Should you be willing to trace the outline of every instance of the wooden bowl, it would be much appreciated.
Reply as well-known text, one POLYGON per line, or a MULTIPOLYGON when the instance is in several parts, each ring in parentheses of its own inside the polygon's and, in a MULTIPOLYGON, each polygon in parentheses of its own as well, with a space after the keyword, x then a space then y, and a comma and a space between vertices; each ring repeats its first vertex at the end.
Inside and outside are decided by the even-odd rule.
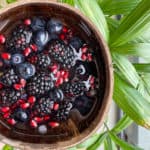
POLYGON ((97 98, 93 107, 90 113, 86 116, 82 116, 77 110, 72 113, 72 118, 67 123, 63 125, 61 129, 54 129, 50 135, 46 135, 42 136, 41 135, 37 135, 31 130, 26 132, 21 129, 20 130, 13 128, 6 124, 4 120, 0 117, 0 131, 1 135, 5 137, 4 141, 8 141, 6 142, 17 147, 26 147, 26 149, 33 149, 37 148, 44 149, 57 149, 59 150, 68 148, 80 143, 85 140, 100 128, 107 113, 111 102, 113 89, 113 71, 111 59, 107 45, 104 40, 102 36, 95 26, 80 12, 78 10, 67 5, 49 1, 47 0, 43 1, 39 0, 31 0, 29 1, 23 1, 12 4, 7 7, 0 10, 0 33, 5 33, 5 35, 9 34, 10 30, 15 26, 18 19, 30 18, 32 16, 41 15, 39 16, 55 17, 60 18, 63 22, 68 24, 72 26, 80 35, 84 40, 92 46, 96 57, 95 58, 97 63, 96 67, 98 76, 99 84, 97 98), (9 139, 17 140, 10 143, 10 140, 6 140, 6 136, 9 139))

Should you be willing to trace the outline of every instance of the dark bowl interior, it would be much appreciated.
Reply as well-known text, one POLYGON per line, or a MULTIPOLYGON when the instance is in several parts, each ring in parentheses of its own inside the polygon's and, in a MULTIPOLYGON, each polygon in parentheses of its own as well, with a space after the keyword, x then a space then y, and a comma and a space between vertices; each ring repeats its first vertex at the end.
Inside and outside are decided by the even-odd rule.
MULTIPOLYGON (((8 125, 4 119, 0 116, 0 132, 7 137, 19 140, 26 142, 41 143, 52 143, 60 141, 65 141, 70 139, 81 134, 91 126, 93 125, 93 129, 95 128, 93 124, 96 117, 102 118, 101 116, 97 116, 102 108, 104 101, 104 97, 106 90, 106 82, 107 74, 106 62, 105 58, 104 49, 101 45, 95 33, 89 24, 79 15, 75 12, 54 3, 42 3, 31 3, 23 4, 12 9, 8 9, 7 11, 0 15, 0 33, 4 33, 7 36, 14 27, 15 27, 19 20, 36 16, 42 16, 48 18, 59 18, 65 24, 72 27, 75 31, 77 35, 81 37, 87 43, 92 47, 95 58, 95 62, 90 68, 92 72, 94 72, 98 79, 98 88, 96 96, 94 99, 94 103, 93 107, 88 115, 83 116, 75 109, 71 114, 71 119, 67 122, 62 124, 59 128, 55 129, 51 129, 48 134, 42 136, 37 134, 36 129, 27 129, 22 126, 15 128, 8 125)), ((1 51, 4 48, 0 47, 1 51)))

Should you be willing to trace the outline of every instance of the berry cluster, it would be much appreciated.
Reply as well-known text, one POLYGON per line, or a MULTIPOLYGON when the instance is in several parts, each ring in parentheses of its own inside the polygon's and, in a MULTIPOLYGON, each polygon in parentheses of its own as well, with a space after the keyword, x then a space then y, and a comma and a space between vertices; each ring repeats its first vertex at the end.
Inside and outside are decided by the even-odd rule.
MULTIPOLYGON (((71 109, 79 107, 78 102, 79 97, 86 96, 86 93, 95 88, 95 78, 92 74, 88 74, 87 70, 84 66, 84 62, 94 62, 91 50, 88 45, 83 42, 80 38, 75 35, 72 30, 65 25, 60 20, 53 18, 49 19, 45 19, 42 17, 34 17, 31 19, 26 19, 14 28, 7 39, 3 34, 0 34, 0 43, 3 48, 4 49, 0 55, 1 64, 0 66, 4 72, 0 74, 0 111, 3 117, 7 122, 9 124, 14 126, 18 123, 23 123, 26 127, 38 128, 38 132, 45 135, 48 131, 48 127, 53 128, 59 126, 61 122, 66 121, 69 117, 71 109)), ((92 105, 90 107, 83 104, 83 109, 89 108, 87 112, 91 109, 92 105)), ((86 103, 89 103, 84 99, 86 103)))

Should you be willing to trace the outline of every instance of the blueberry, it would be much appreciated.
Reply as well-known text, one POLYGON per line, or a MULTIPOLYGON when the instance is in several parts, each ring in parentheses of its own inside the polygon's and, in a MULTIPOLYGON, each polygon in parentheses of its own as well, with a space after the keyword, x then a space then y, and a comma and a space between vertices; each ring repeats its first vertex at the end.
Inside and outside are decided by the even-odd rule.
POLYGON ((88 114, 92 108, 94 103, 94 101, 89 97, 85 95, 81 96, 80 96, 76 98, 74 104, 74 108, 78 109, 82 116, 83 115, 84 116, 88 114))
POLYGON ((69 42, 69 44, 77 50, 79 50, 82 46, 83 45, 82 40, 78 37, 72 37, 69 42))
POLYGON ((45 125, 40 125, 38 128, 38 132, 41 134, 46 134, 47 132, 47 126, 45 125))
POLYGON ((24 122, 28 121, 29 117, 27 112, 21 109, 17 109, 14 113, 14 117, 17 121, 24 122))
POLYGON ((64 97, 63 91, 60 89, 55 89, 52 91, 50 91, 50 95, 49 95, 51 99, 53 99, 55 101, 62 101, 64 97))
POLYGON ((47 26, 47 30, 51 33, 60 33, 63 27, 62 22, 60 20, 53 18, 52 19, 48 21, 47 26))
POLYGON ((50 39, 48 40, 55 40, 59 39, 59 36, 56 34, 50 34, 50 39))
POLYGON ((33 30, 34 31, 40 30, 44 30, 45 28, 46 23, 44 19, 42 19, 44 18, 34 17, 31 22, 31 27, 33 30))
POLYGON ((22 63, 24 60, 24 56, 22 54, 16 53, 17 54, 13 54, 11 58, 11 63, 15 65, 18 64, 22 63))
POLYGON ((34 75, 36 70, 35 71, 35 66, 29 63, 21 63, 23 64, 19 64, 17 67, 18 72, 19 74, 22 78, 27 79, 33 76, 34 75))
POLYGON ((40 30, 35 33, 33 39, 34 37, 34 41, 36 45, 40 48, 44 47, 48 42, 49 40, 49 33, 47 31, 43 30, 40 30))

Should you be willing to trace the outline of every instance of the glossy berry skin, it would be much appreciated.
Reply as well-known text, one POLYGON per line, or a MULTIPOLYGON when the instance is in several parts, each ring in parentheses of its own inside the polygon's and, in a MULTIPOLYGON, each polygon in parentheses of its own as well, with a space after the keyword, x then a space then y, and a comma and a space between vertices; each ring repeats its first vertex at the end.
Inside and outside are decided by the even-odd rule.
POLYGON ((1 54, 1 58, 5 60, 9 60, 11 58, 11 54, 9 53, 4 52, 4 53, 1 54))
POLYGON ((24 24, 28 26, 31 24, 31 20, 29 18, 24 20, 24 24))
POLYGON ((27 112, 21 109, 17 109, 14 113, 14 117, 17 121, 24 122, 28 121, 29 117, 27 112))
POLYGON ((44 30, 46 25, 46 23, 44 19, 39 17, 34 17, 31 22, 31 27, 33 31, 42 30, 44 30))
POLYGON ((52 128, 55 128, 59 126, 60 124, 57 122, 49 122, 49 126, 52 128))
POLYGON ((0 34, 0 44, 4 44, 6 40, 4 35, 0 34))
POLYGON ((49 95, 52 100, 57 101, 62 101, 64 99, 64 95, 62 90, 60 89, 55 89, 51 91, 50 91, 49 95))
POLYGON ((85 69, 84 65, 80 64, 82 65, 79 65, 76 69, 76 73, 78 76, 83 75, 86 73, 86 69, 85 69))
POLYGON ((33 65, 29 63, 23 63, 17 66, 17 70, 19 74, 22 78, 27 79, 33 76, 34 76, 34 75, 36 71, 34 65, 33 65))
POLYGON ((23 52, 24 56, 29 56, 29 55, 31 52, 31 48, 28 47, 24 49, 23 52))
POLYGON ((72 37, 69 42, 69 44, 77 50, 79 50, 81 48, 83 44, 80 38, 78 37, 72 37))
POLYGON ((52 18, 52 19, 48 21, 47 25, 47 29, 49 32, 50 33, 60 33, 63 27, 62 22, 60 20, 52 18))
POLYGON ((37 122, 35 120, 31 120, 30 122, 30 126, 33 128, 37 128, 38 126, 37 122))
POLYGON ((38 132, 41 134, 46 134, 48 129, 47 130, 47 126, 45 125, 40 125, 38 128, 38 132))
POLYGON ((24 56, 22 54, 16 53, 17 54, 13 54, 11 58, 11 63, 14 65, 16 65, 24 62, 24 56))
MULTIPOLYGON (((40 30, 36 32, 33 37, 35 43, 39 48, 43 47, 48 43, 49 39, 49 35, 47 31, 43 30, 40 30)), ((39 50, 41 50, 40 48, 39 50)))

